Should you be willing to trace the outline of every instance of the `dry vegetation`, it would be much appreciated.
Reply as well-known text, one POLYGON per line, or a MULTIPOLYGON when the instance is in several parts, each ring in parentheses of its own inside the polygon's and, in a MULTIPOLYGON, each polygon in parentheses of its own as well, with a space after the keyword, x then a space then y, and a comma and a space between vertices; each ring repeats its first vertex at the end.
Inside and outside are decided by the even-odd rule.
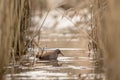
POLYGON ((120 38, 120 30, 119 32, 120 26, 119 28, 120 24, 119 22, 120 20, 119 16, 120 17, 119 13, 120 15, 119 7, 120 7, 119 5, 120 1, 118 0, 97 0, 95 1, 96 7, 95 12, 96 14, 99 10, 99 12, 96 16, 96 22, 95 22, 97 26, 97 32, 98 32, 97 36, 99 41, 98 42, 100 48, 102 53, 103 53, 104 57, 105 69, 106 67, 107 80, 120 80, 120 67, 119 63, 120 57, 119 58, 120 54, 119 55, 120 51, 120 48, 119 50, 120 46, 119 44, 120 38))
MULTIPOLYGON (((41 32, 31 32, 35 34, 30 38, 32 38, 31 40, 27 40, 25 36, 30 35, 29 26, 30 28, 30 17, 34 15, 35 14, 30 15, 30 10, 32 10, 32 12, 31 13, 36 12, 36 10, 40 10, 42 12, 38 15, 42 17, 45 12, 45 11, 54 9, 59 7, 65 9, 65 14, 64 12, 63 17, 67 18, 69 20, 75 15, 81 16, 81 13, 78 13, 81 11, 86 8, 87 8, 89 12, 87 13, 91 13, 91 17, 90 21, 83 22, 85 26, 90 26, 92 30, 87 32, 80 28, 78 27, 80 26, 82 22, 81 21, 73 25, 78 28, 78 33, 82 32, 85 33, 90 40, 88 45, 89 49, 94 51, 95 56, 94 54, 95 59, 99 60, 100 58, 104 57, 104 61, 108 80, 120 80, 120 75, 119 77, 120 71, 120 67, 119 63, 120 57, 119 51, 120 45, 119 46, 120 37, 119 24, 120 26, 119 20, 120 22, 119 13, 120 15, 119 6, 120 1, 118 0, 72 0, 72 2, 68 1, 70 0, 65 0, 65 1, 56 5, 52 5, 54 4, 54 0, 31 0, 31 3, 30 0, 0 0, 0 78, 2 78, 2 74, 6 71, 2 68, 5 66, 11 61, 15 62, 17 57, 22 55, 25 54, 28 47, 31 43, 33 40, 33 38, 41 35, 37 35, 41 32)), ((83 17, 81 18, 85 18, 87 21, 88 16, 84 15, 82 15, 83 17)), ((41 31, 42 26, 39 28, 41 31)), ((36 44, 36 46, 40 46, 38 45, 36 44)))
MULTIPOLYGON (((25 35, 27 35, 27 30, 30 24, 29 22, 30 20, 29 15, 30 17, 29 10, 29 0, 0 0, 0 78, 1 78, 2 75, 5 71, 3 68, 3 66, 6 66, 11 60, 15 62, 15 55, 20 56, 20 55, 25 53, 24 48, 25 48, 25 44, 26 40, 25 39, 25 35)), ((0 79, 0 80, 1 80, 3 79, 0 79)))

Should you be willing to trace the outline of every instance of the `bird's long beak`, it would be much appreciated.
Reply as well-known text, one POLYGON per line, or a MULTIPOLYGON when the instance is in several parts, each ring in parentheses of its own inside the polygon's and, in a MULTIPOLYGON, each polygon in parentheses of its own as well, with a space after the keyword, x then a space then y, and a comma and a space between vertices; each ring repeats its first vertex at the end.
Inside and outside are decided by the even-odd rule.
POLYGON ((60 53, 63 57, 64 56, 62 52, 60 53))

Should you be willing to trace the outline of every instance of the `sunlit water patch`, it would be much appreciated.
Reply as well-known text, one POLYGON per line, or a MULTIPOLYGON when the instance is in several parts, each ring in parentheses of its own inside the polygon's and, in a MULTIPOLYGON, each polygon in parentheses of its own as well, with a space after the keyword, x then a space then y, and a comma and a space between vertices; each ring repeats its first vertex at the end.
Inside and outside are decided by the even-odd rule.
MULTIPOLYGON (((44 48, 44 50, 48 50, 52 51, 58 49, 68 51, 86 51, 88 49, 78 48, 44 48)), ((28 48, 28 51, 33 51, 38 52, 42 50, 41 48, 33 48, 35 49, 31 48, 28 48)))

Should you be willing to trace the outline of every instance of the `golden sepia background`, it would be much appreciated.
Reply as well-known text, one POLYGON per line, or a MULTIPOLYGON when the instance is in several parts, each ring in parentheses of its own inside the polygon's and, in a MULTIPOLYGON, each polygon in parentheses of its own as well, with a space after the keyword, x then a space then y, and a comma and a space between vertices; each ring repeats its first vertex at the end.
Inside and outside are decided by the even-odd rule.
MULTIPOLYGON (((71 17, 75 15, 81 16, 81 13, 78 12, 82 10, 85 8, 87 8, 91 14, 91 20, 87 22, 83 22, 86 24, 90 26, 92 30, 91 31, 87 33, 79 29, 79 25, 83 23, 79 22, 77 24, 73 24, 77 27, 77 30, 71 29, 68 30, 72 33, 84 33, 85 36, 87 36, 87 40, 82 43, 88 43, 82 46, 86 48, 89 43, 93 44, 89 46, 89 48, 95 50, 96 55, 102 54, 102 56, 98 56, 97 58, 102 57, 104 58, 103 62, 104 62, 105 71, 107 78, 106 80, 120 80, 120 66, 119 62, 120 58, 120 30, 119 32, 120 26, 120 9, 119 11, 120 4, 119 6, 120 2, 119 0, 60 0, 11 0, 0 0, 0 80, 4 79, 2 77, 6 71, 4 67, 8 65, 10 60, 14 62, 21 59, 21 56, 26 54, 27 52, 27 48, 34 43, 35 44, 33 40, 34 37, 38 36, 38 42, 41 35, 40 34, 42 27, 43 24, 41 24, 41 26, 38 31, 30 31, 31 25, 36 25, 31 22, 31 17, 35 15, 33 14, 37 14, 41 17, 46 17, 42 15, 49 13, 52 10, 60 7, 64 9, 65 12, 62 17, 69 16, 71 17), (31 36, 31 39, 26 38, 26 36, 31 36), (41 11, 39 12, 41 13, 37 13, 37 10, 41 11), (88 39, 92 40, 89 42, 88 39)), ((57 26, 55 25, 52 27, 54 28, 57 26)), ((84 17, 87 15, 83 15, 84 17)), ((43 45, 39 45, 37 46, 41 46, 43 45)), ((44 23, 44 19, 43 22, 41 22, 44 23)))

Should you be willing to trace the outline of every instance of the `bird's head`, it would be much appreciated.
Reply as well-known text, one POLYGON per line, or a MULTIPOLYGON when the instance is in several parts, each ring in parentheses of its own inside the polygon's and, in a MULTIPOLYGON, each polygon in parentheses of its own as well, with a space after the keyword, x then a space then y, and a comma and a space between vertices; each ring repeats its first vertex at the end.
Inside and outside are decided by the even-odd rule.
POLYGON ((62 54, 60 55, 64 56, 62 52, 58 49, 57 49, 54 51, 58 54, 62 54))

